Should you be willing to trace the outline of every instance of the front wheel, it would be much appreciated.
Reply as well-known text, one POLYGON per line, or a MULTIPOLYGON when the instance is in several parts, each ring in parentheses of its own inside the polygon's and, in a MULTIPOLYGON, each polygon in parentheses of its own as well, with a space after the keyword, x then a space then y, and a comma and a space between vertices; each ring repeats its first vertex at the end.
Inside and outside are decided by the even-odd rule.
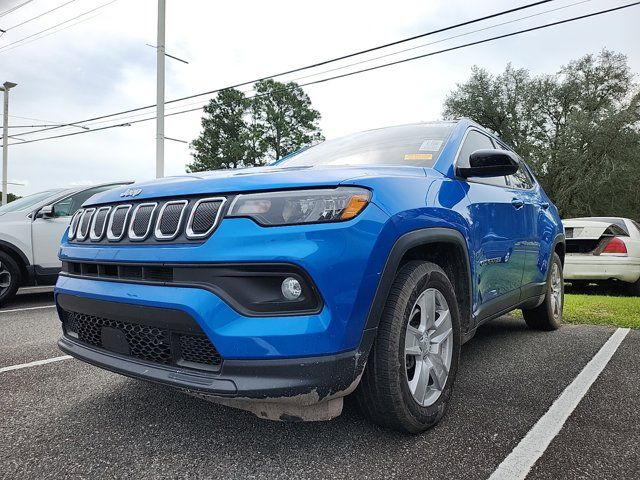
POLYGON ((419 433, 435 425, 443 416, 449 402, 458 366, 460 350, 460 323, 455 292, 449 279, 440 267, 430 262, 411 261, 402 266, 395 279, 379 324, 377 337, 356 395, 361 410, 377 423, 407 433, 419 433))
POLYGON ((522 309, 523 316, 528 326, 533 329, 549 331, 558 329, 561 325, 562 319, 564 300, 564 285, 562 263, 558 255, 554 253, 552 259, 547 280, 545 299, 538 307, 531 309, 522 309))

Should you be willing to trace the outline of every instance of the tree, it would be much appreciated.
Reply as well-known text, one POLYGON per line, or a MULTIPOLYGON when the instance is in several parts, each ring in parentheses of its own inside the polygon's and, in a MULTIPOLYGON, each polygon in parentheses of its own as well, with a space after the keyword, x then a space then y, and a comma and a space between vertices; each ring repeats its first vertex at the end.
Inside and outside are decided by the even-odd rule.
POLYGON ((255 149, 252 139, 253 132, 246 119, 247 113, 251 106, 251 101, 241 92, 235 89, 228 89, 222 91, 204 107, 205 116, 203 116, 201 123, 203 129, 198 138, 191 143, 194 161, 187 166, 187 171, 193 172, 225 168, 235 168, 248 165, 253 165, 259 154, 255 149))
POLYGON ((558 206, 562 216, 613 215, 640 218, 640 205, 637 186, 640 181, 640 90, 634 81, 625 56, 605 50, 598 55, 587 55, 561 68, 557 74, 533 77, 524 69, 513 69, 509 64, 504 73, 494 76, 475 66, 470 79, 456 88, 445 100, 444 117, 449 118, 463 116, 468 117, 492 130, 513 147, 529 162, 546 191, 558 206))
POLYGON ((312 108, 310 99, 299 85, 292 82, 285 84, 271 80, 265 80, 254 84, 256 94, 252 97, 247 97, 240 91, 233 89, 223 90, 204 108, 205 114, 202 119, 202 131, 197 139, 191 143, 194 161, 187 166, 187 171, 193 172, 223 168, 233 168, 263 165, 270 161, 279 159, 310 143, 323 139, 318 124, 320 113, 312 108))
POLYGON ((7 203, 9 203, 20 198, 22 197, 16 195, 12 193, 7 193, 7 203))
POLYGON ((303 146, 323 139, 318 123, 321 116, 319 112, 312 108, 310 99, 300 86, 293 82, 285 84, 270 79, 255 83, 254 88, 256 92, 253 104, 253 110, 257 135, 260 140, 261 150, 269 159, 277 160, 297 150, 303 146))

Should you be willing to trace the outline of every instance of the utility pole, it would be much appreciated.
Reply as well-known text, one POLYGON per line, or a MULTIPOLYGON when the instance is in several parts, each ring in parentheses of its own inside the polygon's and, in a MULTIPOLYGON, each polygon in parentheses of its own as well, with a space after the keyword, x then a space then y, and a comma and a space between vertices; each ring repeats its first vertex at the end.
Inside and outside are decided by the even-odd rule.
POLYGON ((157 90, 156 135, 156 178, 160 178, 164 177, 164 114, 165 92, 165 24, 166 0, 158 0, 158 15, 157 38, 157 90))
POLYGON ((4 82, 4 83, 0 90, 4 91, 3 127, 3 153, 2 176, 2 205, 7 205, 7 188, 8 180, 7 176, 8 166, 8 118, 9 96, 9 90, 18 84, 11 82, 4 82))

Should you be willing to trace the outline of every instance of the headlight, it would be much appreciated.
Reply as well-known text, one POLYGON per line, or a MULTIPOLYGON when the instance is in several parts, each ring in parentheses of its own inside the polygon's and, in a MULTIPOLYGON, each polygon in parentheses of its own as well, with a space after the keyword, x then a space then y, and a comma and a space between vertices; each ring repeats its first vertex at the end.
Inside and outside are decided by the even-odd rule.
POLYGON ((339 187, 334 189, 316 189, 293 191, 285 191, 239 195, 235 198, 230 207, 226 217, 248 217, 265 226, 285 225, 334 222, 350 220, 359 214, 369 202, 371 195, 370 191, 363 188, 353 187, 339 187))

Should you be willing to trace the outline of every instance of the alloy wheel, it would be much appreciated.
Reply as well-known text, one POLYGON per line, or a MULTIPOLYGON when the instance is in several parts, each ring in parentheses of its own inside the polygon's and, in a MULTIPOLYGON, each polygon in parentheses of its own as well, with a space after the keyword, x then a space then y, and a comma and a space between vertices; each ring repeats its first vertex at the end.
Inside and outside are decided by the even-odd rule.
POLYGON ((551 276, 551 284, 550 299, 552 311, 554 319, 560 318, 562 311, 562 303, 563 299, 562 292, 562 277, 557 263, 553 263, 552 267, 551 276))
POLYGON ((10 288, 11 282, 12 276, 11 278, 11 273, 4 264, 0 261, 0 297, 10 288))
POLYGON ((434 288, 429 288, 420 294, 415 303, 409 316, 405 339, 405 371, 409 389, 415 401, 420 405, 424 407, 431 405, 437 401, 445 386, 451 366, 453 350, 453 332, 451 314, 446 300, 441 292, 434 288))

